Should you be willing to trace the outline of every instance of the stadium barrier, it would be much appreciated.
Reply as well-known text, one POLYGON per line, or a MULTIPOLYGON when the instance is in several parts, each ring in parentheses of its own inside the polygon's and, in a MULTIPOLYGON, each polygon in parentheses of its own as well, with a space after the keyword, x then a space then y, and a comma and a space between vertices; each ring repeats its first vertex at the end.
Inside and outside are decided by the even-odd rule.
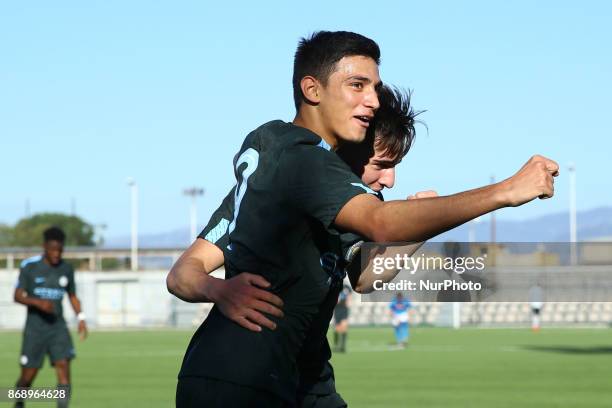
MULTIPOLYGON (((174 327, 189 328, 199 325, 211 310, 212 304, 194 304, 183 302, 167 292, 165 282, 167 271, 76 272, 77 292, 91 328, 99 329, 174 327)), ((411 324, 418 325, 448 327, 453 326, 453 308, 458 306, 461 326, 507 327, 527 327, 531 318, 529 303, 523 302, 464 302, 459 304, 435 302, 415 302, 411 314, 411 324)), ((612 302, 568 302, 555 300, 544 303, 541 313, 542 325, 565 326, 608 326, 612 320, 612 302)), ((26 308, 13 302, 13 294, 18 275, 18 270, 0 270, 0 329, 22 329, 25 320, 26 308)), ((362 302, 358 294, 354 293, 349 320, 352 325, 389 325, 391 321, 388 302, 362 302)), ((66 296, 63 305, 65 318, 71 326, 76 326, 76 319, 66 296)), ((223 269, 214 272, 215 277, 224 277, 223 269)))

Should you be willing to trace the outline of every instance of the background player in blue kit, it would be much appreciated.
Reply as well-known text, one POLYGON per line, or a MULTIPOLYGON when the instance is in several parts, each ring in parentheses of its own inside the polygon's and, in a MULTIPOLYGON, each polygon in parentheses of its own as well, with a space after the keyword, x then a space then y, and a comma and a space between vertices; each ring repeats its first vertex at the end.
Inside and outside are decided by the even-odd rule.
MULTIPOLYGON (((87 337, 87 327, 76 292, 73 267, 62 260, 65 235, 63 231, 55 226, 44 231, 43 255, 27 259, 22 262, 14 298, 15 302, 23 304, 28 308, 20 360, 21 374, 16 384, 17 387, 30 387, 43 363, 44 358, 47 354, 57 373, 58 388, 66 390, 70 395, 70 362, 75 356, 74 347, 63 315, 62 300, 67 293, 72 307, 79 320, 78 331, 82 341, 87 337)), ((67 407, 69 398, 58 400, 58 407, 67 407)), ((17 402, 16 407, 24 407, 23 402, 17 402)))
POLYGON ((409 300, 403 296, 401 292, 398 292, 389 305, 392 316, 392 324, 394 328, 394 331, 397 344, 401 347, 405 347, 409 337, 409 309, 411 308, 411 304, 409 300))

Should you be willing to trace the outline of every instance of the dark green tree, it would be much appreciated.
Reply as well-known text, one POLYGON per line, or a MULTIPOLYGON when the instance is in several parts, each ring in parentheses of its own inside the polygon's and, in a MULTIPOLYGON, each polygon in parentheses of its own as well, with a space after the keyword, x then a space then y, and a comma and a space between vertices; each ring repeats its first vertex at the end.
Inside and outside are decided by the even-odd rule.
POLYGON ((10 246, 12 242, 13 229, 9 226, 5 224, 0 224, 0 247, 3 247, 10 246))
POLYGON ((64 230, 66 237, 66 246, 94 246, 94 227, 77 216, 72 216, 59 213, 40 213, 27 218, 22 219, 13 227, 11 243, 14 246, 21 246, 28 247, 41 245, 43 240, 43 234, 44 230, 52 226, 57 226, 64 230))

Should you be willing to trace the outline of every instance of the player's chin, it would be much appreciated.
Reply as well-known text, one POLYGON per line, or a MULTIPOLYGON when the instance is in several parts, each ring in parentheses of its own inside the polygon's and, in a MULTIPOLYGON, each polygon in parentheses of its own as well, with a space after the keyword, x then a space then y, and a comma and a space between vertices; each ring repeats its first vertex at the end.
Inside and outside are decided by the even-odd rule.
POLYGON ((348 129, 346 133, 345 131, 345 135, 344 139, 349 142, 354 143, 359 143, 363 142, 366 136, 366 132, 367 130, 365 127, 361 126, 357 126, 350 129, 348 129))

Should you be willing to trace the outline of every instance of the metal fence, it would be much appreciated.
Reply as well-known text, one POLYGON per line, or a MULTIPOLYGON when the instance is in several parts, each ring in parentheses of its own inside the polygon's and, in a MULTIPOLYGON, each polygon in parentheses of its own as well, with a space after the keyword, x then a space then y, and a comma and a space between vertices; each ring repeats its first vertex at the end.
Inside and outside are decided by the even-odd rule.
MULTIPOLYGON (((200 322, 204 318, 211 306, 210 304, 191 304, 179 300, 167 292, 165 284, 166 271, 141 271, 137 272, 120 271, 116 272, 76 272, 75 277, 77 288, 77 294, 81 301, 83 310, 87 316, 88 324, 93 328, 123 328, 136 327, 140 328, 159 327, 189 327, 200 322)), ((18 275, 18 270, 0 271, 0 329, 17 329, 23 327, 27 308, 13 302, 13 294, 18 275)), ((64 315, 69 325, 76 325, 76 319, 66 296, 63 302, 64 315)))
MULTIPOLYGON (((165 286, 166 270, 157 271, 77 272, 75 276, 78 295, 82 303, 82 307, 88 318, 88 324, 95 329, 175 327, 189 328, 199 325, 207 315, 213 305, 185 303, 168 293, 165 286)), ((462 326, 522 326, 529 323, 530 309, 527 302, 464 302, 459 305, 459 318, 462 326)), ((608 326, 612 318, 612 302, 574 302, 552 301, 544 304, 542 311, 542 323, 558 326, 608 326)), ((0 270, 0 329, 21 329, 25 321, 26 308, 13 302, 13 294, 18 275, 18 270, 0 270)), ((418 302, 413 305, 411 323, 438 326, 450 326, 454 324, 453 315, 458 315, 453 303, 433 302, 418 302)), ((389 305, 385 302, 362 302, 358 294, 354 294, 349 321, 354 325, 381 325, 390 324, 389 305)), ((77 321, 66 297, 63 304, 65 317, 69 325, 75 326, 77 321)), ((214 277, 224 277, 224 270, 214 271, 214 277)))

